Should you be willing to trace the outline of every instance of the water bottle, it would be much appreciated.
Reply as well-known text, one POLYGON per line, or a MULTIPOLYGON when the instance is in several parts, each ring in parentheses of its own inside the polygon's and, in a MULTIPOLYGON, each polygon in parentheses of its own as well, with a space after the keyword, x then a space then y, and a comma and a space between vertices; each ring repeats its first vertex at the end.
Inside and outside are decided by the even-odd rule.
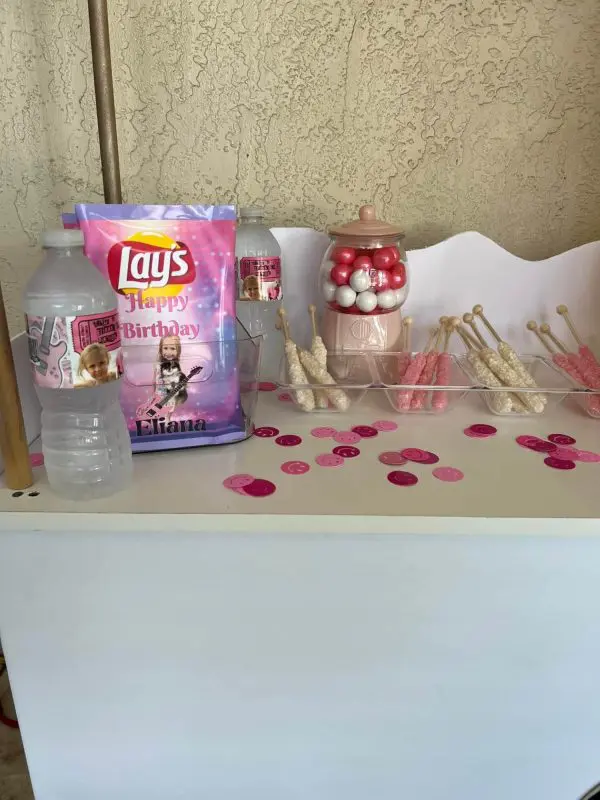
POLYGON ((109 284, 83 253, 83 235, 78 229, 49 231, 43 235, 45 258, 25 289, 24 302, 33 379, 42 408, 42 449, 50 486, 57 493, 70 499, 83 500, 107 496, 125 487, 131 479, 132 465, 130 438, 119 402, 119 387, 122 370, 121 344, 116 295, 109 284))
POLYGON ((270 231, 264 224, 264 213, 262 209, 254 207, 242 207, 236 237, 236 259, 238 286, 237 313, 238 318, 251 336, 263 336, 261 366, 261 377, 272 380, 278 377, 281 358, 283 353, 282 336, 275 327, 279 319, 278 312, 282 302, 281 250, 277 241, 270 231))

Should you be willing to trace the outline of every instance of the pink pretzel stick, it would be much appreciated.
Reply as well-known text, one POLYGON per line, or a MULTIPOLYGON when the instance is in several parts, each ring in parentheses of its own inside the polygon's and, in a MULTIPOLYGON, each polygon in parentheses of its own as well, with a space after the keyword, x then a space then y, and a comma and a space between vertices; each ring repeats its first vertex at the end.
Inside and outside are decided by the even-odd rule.
MULTIPOLYGON (((426 360, 426 353, 419 352, 415 356, 413 360, 406 370, 402 379, 404 383, 413 386, 417 384, 419 377, 425 366, 426 360)), ((412 389, 404 389, 399 391, 397 397, 398 403, 398 407, 403 410, 409 410, 414 390, 412 389)))
POLYGON ((591 349, 586 345, 581 345, 578 350, 579 354, 581 360, 587 364, 589 368, 596 370, 600 370, 600 364, 594 355, 591 349))
POLYGON ((411 357, 410 353, 401 353, 398 357, 398 370, 399 378, 403 379, 407 369, 411 362, 411 357))
POLYGON ((580 371, 578 364, 578 357, 572 358, 571 354, 567 355, 562 353, 555 353, 552 358, 554 363, 573 378, 577 382, 582 385, 585 386, 584 378, 580 371))
MULTIPOLYGON (((425 365, 417 382, 420 385, 432 385, 439 354, 435 350, 427 353, 426 358, 425 365)), ((422 390, 415 391, 410 404, 410 409, 423 409, 425 405, 426 395, 426 391, 422 390)))
MULTIPOLYGON (((436 386, 449 386, 451 367, 451 358, 448 353, 444 352, 439 355, 437 366, 437 371, 435 383, 436 386)), ((448 406, 448 392, 434 391, 432 399, 432 409, 435 411, 442 411, 448 406)))

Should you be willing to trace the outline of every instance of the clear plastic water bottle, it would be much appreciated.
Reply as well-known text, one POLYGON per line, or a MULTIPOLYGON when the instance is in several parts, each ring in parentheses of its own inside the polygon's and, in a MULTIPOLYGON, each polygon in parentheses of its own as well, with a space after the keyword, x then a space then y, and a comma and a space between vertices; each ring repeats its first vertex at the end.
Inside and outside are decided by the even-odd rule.
POLYGON ((24 301, 33 378, 42 408, 42 447, 49 483, 55 492, 67 498, 82 500, 107 496, 125 487, 131 480, 132 460, 129 434, 119 402, 119 380, 122 369, 117 297, 110 285, 83 254, 83 234, 76 229, 49 231, 43 235, 44 260, 26 287, 24 301))
POLYGON ((238 286, 237 316, 251 336, 263 336, 261 366, 261 377, 272 381, 278 377, 280 363, 283 352, 282 336, 275 327, 279 320, 278 313, 283 297, 282 287, 281 250, 279 244, 264 222, 264 211, 256 207, 242 207, 236 237, 236 258, 238 286))

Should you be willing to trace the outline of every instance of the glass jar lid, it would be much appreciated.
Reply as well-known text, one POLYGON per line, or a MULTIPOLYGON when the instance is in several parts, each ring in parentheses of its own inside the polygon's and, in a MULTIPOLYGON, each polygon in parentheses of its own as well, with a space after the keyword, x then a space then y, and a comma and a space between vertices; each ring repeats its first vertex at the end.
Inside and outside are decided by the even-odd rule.
POLYGON ((335 227, 330 229, 329 233, 334 236, 367 237, 388 237, 393 236, 398 237, 404 236, 403 232, 398 226, 387 223, 381 220, 377 219, 374 205, 363 205, 359 210, 359 219, 335 227))

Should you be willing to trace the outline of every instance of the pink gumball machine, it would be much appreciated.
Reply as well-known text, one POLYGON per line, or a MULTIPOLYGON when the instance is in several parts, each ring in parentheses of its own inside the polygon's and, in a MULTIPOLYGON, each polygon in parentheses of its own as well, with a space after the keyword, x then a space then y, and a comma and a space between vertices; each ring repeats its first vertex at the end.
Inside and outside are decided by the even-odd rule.
POLYGON ((320 273, 320 291, 326 303, 320 331, 328 351, 401 351, 401 308, 408 294, 408 276, 405 252, 402 243, 404 236, 399 227, 377 220, 374 205, 365 205, 359 209, 359 219, 331 229, 331 243, 325 254, 320 273))

